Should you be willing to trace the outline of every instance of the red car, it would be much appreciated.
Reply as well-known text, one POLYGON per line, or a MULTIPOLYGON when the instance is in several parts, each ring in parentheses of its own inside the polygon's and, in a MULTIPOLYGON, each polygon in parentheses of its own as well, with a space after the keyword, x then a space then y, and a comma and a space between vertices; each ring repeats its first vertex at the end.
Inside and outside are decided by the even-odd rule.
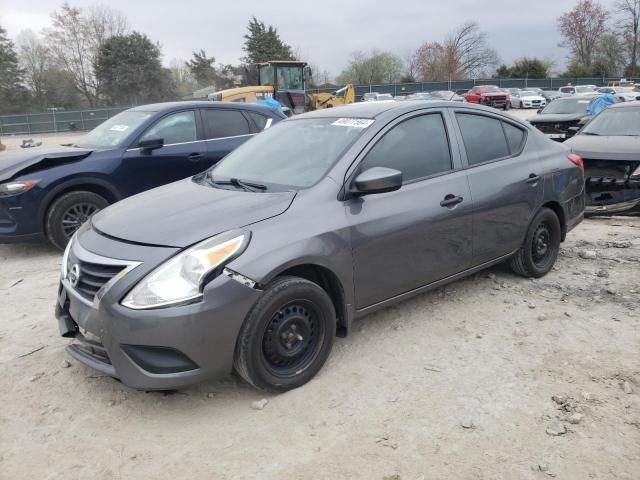
POLYGON ((506 110, 508 110, 510 106, 510 95, 496 86, 488 85, 483 86, 475 86, 464 95, 464 97, 469 103, 473 103, 485 105, 506 110))

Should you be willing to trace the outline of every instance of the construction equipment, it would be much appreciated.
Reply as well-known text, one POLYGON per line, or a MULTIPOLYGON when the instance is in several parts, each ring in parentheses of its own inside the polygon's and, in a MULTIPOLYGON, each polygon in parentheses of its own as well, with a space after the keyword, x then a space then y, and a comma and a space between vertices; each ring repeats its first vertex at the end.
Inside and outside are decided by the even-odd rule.
POLYGON ((214 101, 251 102, 265 101, 272 97, 295 114, 302 113, 306 111, 327 108, 355 102, 355 90, 353 85, 349 85, 333 93, 323 93, 307 94, 305 86, 305 75, 309 70, 306 62, 294 61, 270 61, 257 64, 258 71, 259 85, 240 87, 223 90, 209 94, 208 99, 214 101))

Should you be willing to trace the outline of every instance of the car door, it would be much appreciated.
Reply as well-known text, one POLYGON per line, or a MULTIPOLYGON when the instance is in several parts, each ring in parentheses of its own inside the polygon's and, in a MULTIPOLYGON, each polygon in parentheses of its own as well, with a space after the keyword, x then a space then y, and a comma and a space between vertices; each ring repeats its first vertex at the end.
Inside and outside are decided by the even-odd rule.
POLYGON ((202 139, 200 122, 196 110, 188 109, 169 113, 157 120, 145 130, 124 154, 121 174, 128 178, 129 195, 143 191, 181 179, 191 176, 205 169, 203 161, 206 153, 206 145, 202 139), (149 150, 139 147, 140 142, 161 139, 164 145, 160 148, 149 150))
POLYGON ((250 138, 255 134, 255 127, 250 123, 249 119, 243 112, 238 109, 224 108, 203 108, 201 111, 205 128, 206 142, 206 151, 205 168, 212 166, 233 150, 250 138))
POLYGON ((455 118, 466 165, 471 196, 474 205, 473 222, 473 265, 480 265, 517 250, 521 245, 533 214, 539 207, 543 197, 542 166, 533 144, 528 145, 527 129, 502 117, 492 115, 488 113, 460 110, 452 114, 455 118))
POLYGON ((403 186, 397 191, 354 198, 346 201, 345 206, 351 233, 356 302, 356 308, 361 309, 468 269, 472 252, 472 209, 465 172, 456 167, 460 166, 457 148, 452 148, 442 110, 436 113, 409 114, 394 122, 383 130, 361 156, 361 160, 351 178, 372 167, 382 166, 399 170, 403 173, 403 186))

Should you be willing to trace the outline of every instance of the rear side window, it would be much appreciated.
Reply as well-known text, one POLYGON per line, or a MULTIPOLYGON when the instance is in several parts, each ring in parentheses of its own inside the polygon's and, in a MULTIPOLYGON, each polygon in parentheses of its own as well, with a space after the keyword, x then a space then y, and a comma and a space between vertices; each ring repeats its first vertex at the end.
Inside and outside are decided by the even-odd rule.
POLYGON ((457 113, 456 117, 461 131, 469 165, 470 166, 490 161, 509 156, 509 150, 503 129, 500 121, 496 119, 482 115, 457 113))
POLYGON ((509 148, 511 154, 513 155, 519 153, 522 147, 523 142, 525 137, 525 132, 521 129, 506 122, 502 122, 502 123, 509 148))
POLYGON ((253 112, 247 112, 256 125, 259 132, 269 127, 272 123, 272 119, 263 115, 253 112))
POLYGON ((204 114, 207 125, 207 139, 212 139, 250 134, 250 130, 248 121, 241 112, 235 110, 217 109, 204 109, 204 114))
POLYGON ((374 146, 367 154, 361 165, 361 171, 374 167, 384 167, 396 169, 402 172, 404 182, 452 170, 450 152, 447 134, 441 114, 429 114, 406 120, 389 130, 374 146))

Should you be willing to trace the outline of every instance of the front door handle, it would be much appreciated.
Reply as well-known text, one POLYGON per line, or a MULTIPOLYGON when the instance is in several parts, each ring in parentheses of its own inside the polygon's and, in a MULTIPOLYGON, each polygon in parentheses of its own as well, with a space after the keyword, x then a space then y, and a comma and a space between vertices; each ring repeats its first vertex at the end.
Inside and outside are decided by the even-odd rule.
POLYGON ((531 173, 526 181, 526 183, 530 184, 534 184, 540 181, 541 177, 540 176, 533 173, 531 173))
POLYGON ((445 199, 440 202, 441 207, 452 207, 460 203, 464 200, 462 196, 456 196, 452 194, 445 195, 445 199))
POLYGON ((195 162, 202 160, 204 157, 204 155, 200 153, 193 153, 189 155, 188 156, 188 160, 195 162))

